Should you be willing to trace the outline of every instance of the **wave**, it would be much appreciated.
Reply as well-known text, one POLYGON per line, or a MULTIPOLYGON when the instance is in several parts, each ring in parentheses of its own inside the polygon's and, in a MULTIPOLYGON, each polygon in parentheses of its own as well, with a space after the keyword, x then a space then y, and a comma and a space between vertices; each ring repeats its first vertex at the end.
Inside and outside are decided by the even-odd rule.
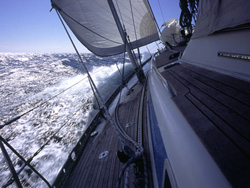
MULTIPOLYGON (((2 99, 0 109, 1 119, 0 123, 2 124, 8 120, 27 111, 32 110, 10 125, 4 127, 1 131, 1 136, 5 138, 15 149, 19 153, 27 160, 32 159, 31 165, 35 168, 52 184, 72 149, 85 131, 90 113, 97 109, 94 97, 85 72, 80 65, 75 54, 0 54, 0 76, 2 79, 0 91, 2 99), (40 152, 41 146, 43 148, 40 152)), ((85 61, 95 83, 100 91, 105 101, 111 93, 121 82, 121 76, 117 68, 122 69, 122 55, 118 56, 106 58, 100 58, 92 54, 83 54, 85 61)), ((19 176, 20 179, 25 187, 46 187, 44 183, 30 168, 26 166, 19 176)), ((2 154, 0 157, 0 186, 5 185, 11 176, 2 154)), ((17 171, 21 168, 24 164, 14 153, 7 148, 9 154, 17 171)), ((131 66, 126 58, 125 65, 125 73, 126 75, 133 71, 131 66)))

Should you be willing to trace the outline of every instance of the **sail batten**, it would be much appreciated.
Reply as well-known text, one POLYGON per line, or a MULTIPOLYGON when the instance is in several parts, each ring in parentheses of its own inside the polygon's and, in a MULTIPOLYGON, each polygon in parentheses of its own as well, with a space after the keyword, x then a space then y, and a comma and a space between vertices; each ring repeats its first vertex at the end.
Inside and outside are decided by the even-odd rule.
MULTIPOLYGON (((62 17, 74 34, 82 44, 95 54, 101 56, 106 56, 118 54, 124 52, 124 46, 123 41, 118 30, 107 0, 52 0, 52 2, 58 9, 62 17)), ((155 41, 159 39, 156 27, 150 11, 150 8, 146 0, 131 0, 131 5, 129 0, 125 1, 123 0, 114 0, 114 5, 118 13, 119 18, 130 40, 132 48, 140 47, 155 41)))

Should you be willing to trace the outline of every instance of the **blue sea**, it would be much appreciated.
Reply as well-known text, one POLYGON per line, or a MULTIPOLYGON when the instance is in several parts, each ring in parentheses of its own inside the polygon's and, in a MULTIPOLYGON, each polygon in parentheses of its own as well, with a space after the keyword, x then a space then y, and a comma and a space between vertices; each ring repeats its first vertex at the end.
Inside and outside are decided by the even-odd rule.
MULTIPOLYGON (((19 119, 1 129, 0 134, 15 150, 27 160, 32 158, 31 165, 52 184, 60 170, 64 164, 69 154, 80 138, 86 129, 89 120, 98 109, 94 101, 93 93, 90 86, 85 72, 76 54, 38 54, 16 53, 0 53, 0 95, 1 99, 0 104, 0 125, 18 116, 22 116, 19 119), (39 149, 43 147, 41 151, 39 149)), ((101 58, 91 54, 81 54, 85 64, 90 72, 93 79, 105 100, 111 93, 121 82, 121 76, 117 68, 121 70, 123 66, 123 55, 101 58)), ((27 166, 20 172, 19 177, 24 187, 46 187, 46 184, 27 166)), ((0 186, 4 187, 11 177, 11 174, 3 156, 2 151, 0 151, 0 186)), ((23 161, 18 158, 6 145, 5 147, 13 162, 16 171, 19 171, 24 165, 23 161)), ((125 57, 125 74, 127 75, 133 71, 129 58, 125 57)), ((16 187, 14 182, 8 187, 16 187)), ((145 59, 150 54, 144 54, 143 58, 145 59)))

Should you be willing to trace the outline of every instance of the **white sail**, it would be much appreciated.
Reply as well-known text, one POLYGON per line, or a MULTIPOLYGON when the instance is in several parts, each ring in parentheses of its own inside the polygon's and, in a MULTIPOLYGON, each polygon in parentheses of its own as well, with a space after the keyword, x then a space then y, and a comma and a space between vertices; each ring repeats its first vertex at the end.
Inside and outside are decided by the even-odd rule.
MULTIPOLYGON (((57 8, 64 20, 81 43, 98 56, 107 56, 122 53, 125 51, 124 45, 109 6, 107 0, 52 0, 53 6, 57 8)), ((117 12, 121 22, 123 24, 128 35, 133 49, 150 43, 159 39, 157 31, 150 8, 148 4, 147 0, 113 0, 117 12)))

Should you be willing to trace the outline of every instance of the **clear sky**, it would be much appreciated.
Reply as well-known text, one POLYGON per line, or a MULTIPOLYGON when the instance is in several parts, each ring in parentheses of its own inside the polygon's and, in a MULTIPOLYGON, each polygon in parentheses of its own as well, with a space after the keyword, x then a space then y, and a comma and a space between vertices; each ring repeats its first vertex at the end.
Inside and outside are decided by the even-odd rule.
MULTIPOLYGON (((1 0, 0 13, 0 52, 36 52, 40 53, 47 52, 61 52, 72 53, 74 50, 58 18, 54 10, 50 12, 51 7, 50 0, 1 0)), ((153 11, 160 27, 165 22, 172 18, 179 18, 180 13, 179 0, 149 0, 153 11), (159 5, 162 7, 160 11, 159 5), (161 13, 162 9, 163 16, 161 13)), ((75 39, 74 40, 80 52, 85 53, 89 51, 84 47, 75 39)))

